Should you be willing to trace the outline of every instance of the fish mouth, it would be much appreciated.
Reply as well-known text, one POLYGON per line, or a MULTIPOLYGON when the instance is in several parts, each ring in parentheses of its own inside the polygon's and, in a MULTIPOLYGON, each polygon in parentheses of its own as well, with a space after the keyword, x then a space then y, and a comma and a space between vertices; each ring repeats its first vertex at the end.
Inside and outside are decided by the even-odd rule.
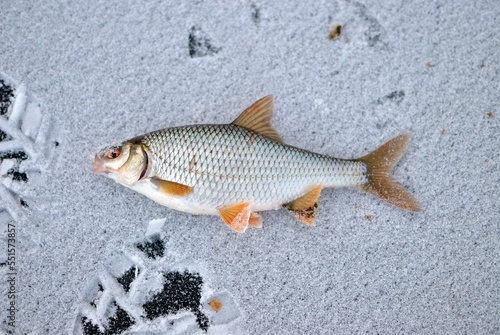
POLYGON ((108 175, 109 173, 103 165, 103 163, 101 159, 97 155, 93 158, 92 163, 92 171, 94 174, 101 175, 108 175))

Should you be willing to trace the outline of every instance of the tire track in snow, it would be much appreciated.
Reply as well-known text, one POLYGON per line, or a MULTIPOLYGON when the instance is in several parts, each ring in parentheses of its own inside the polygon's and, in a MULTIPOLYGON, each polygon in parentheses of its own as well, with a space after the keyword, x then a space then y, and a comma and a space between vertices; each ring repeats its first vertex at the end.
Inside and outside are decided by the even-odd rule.
POLYGON ((207 283, 207 274, 195 264, 184 261, 173 264, 166 264, 165 243, 167 239, 162 229, 165 219, 151 221, 144 238, 131 244, 122 252, 108 261, 105 267, 89 284, 82 294, 72 330, 73 334, 89 335, 112 334, 169 334, 180 335, 203 334, 245 334, 246 332, 239 328, 240 309, 227 291, 214 292, 207 283))
MULTIPOLYGON (((2 245, 0 253, 0 276, 5 279, 12 268, 17 269, 17 265, 12 267, 12 261, 7 262, 9 256, 17 261, 19 249, 33 246, 29 233, 24 230, 25 223, 29 220, 30 202, 35 196, 34 191, 37 182, 40 182, 52 159, 57 142, 52 143, 47 139, 51 129, 50 119, 42 114, 40 106, 36 97, 29 93, 26 85, 17 83, 6 75, 0 72, 0 240, 2 245), (8 227, 15 227, 16 232, 14 237, 8 235, 8 227), (6 253, 9 245, 9 254, 6 253)), ((16 291, 16 299, 0 299, 0 332, 10 333, 16 330, 8 322, 10 313, 7 308, 7 303, 18 300, 16 291)), ((7 297, 7 285, 2 285, 0 291, 1 297, 7 297)))

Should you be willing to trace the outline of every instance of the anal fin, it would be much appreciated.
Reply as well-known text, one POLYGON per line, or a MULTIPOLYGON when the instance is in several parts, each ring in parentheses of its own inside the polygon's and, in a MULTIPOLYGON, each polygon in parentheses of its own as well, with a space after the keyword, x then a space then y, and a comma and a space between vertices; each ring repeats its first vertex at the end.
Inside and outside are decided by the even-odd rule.
POLYGON ((289 203, 283 205, 283 207, 289 210, 296 218, 302 222, 307 225, 314 225, 315 211, 317 207, 317 201, 319 197, 321 190, 321 185, 317 185, 310 190, 305 194, 299 198, 289 203))

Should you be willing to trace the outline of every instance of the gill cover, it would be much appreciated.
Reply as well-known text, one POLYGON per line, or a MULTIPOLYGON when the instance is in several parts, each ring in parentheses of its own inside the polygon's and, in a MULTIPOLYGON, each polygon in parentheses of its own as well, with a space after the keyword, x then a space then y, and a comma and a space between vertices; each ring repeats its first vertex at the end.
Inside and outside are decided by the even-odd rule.
POLYGON ((127 186, 132 186, 143 177, 147 169, 147 156, 145 152, 140 144, 133 144, 126 142, 122 145, 122 149, 129 152, 127 159, 125 162, 118 170, 116 181, 127 186))

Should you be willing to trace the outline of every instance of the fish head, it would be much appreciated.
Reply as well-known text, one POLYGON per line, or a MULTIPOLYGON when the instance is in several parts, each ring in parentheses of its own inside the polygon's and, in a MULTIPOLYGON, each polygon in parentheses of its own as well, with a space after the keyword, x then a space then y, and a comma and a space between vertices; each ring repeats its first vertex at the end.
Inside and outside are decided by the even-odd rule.
POLYGON ((143 178, 147 171, 148 167, 148 161, 147 154, 142 145, 129 142, 125 142, 118 146, 114 146, 108 147, 102 150, 93 157, 92 164, 92 171, 96 174, 103 175, 125 186, 130 187, 134 185, 138 181, 143 178))

